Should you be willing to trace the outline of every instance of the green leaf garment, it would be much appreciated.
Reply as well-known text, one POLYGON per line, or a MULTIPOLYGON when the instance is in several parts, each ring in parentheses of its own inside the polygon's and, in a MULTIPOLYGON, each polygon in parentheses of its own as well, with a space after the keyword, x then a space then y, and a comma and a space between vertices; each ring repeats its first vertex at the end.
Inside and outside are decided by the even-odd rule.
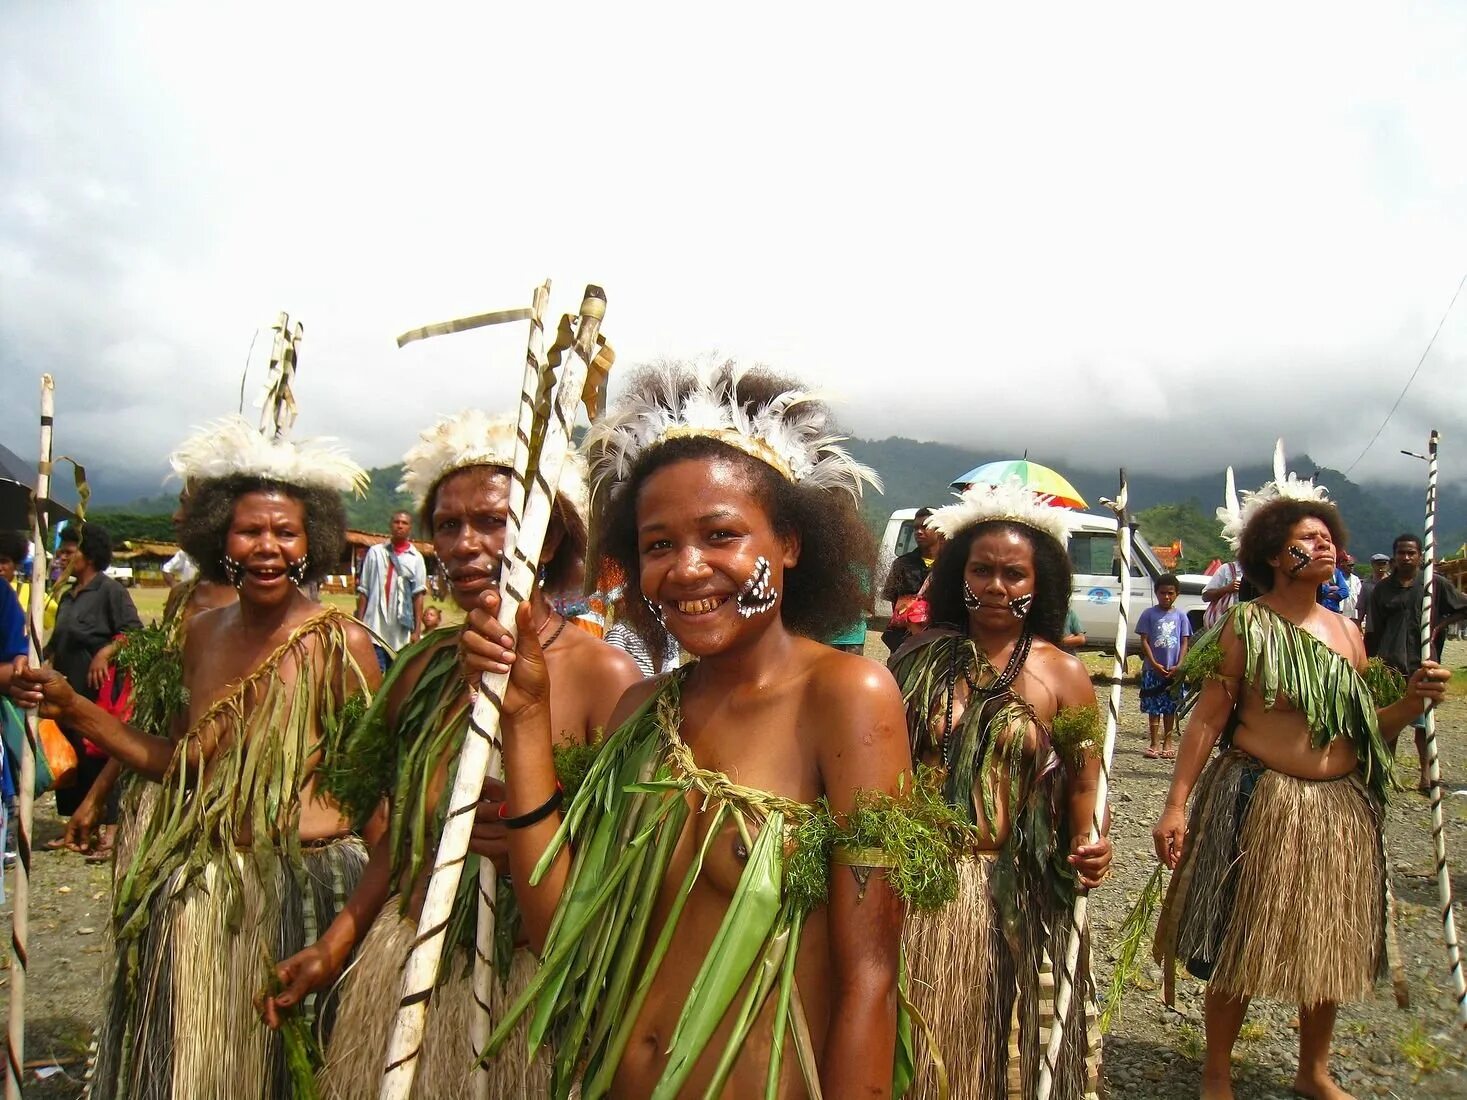
MULTIPOLYGON (((151 1099, 177 1095, 292 1095, 308 1078, 294 1053, 288 1067, 284 1044, 255 1017, 250 999, 263 987, 275 961, 317 939, 353 889, 365 864, 365 849, 355 836, 303 846, 300 836, 301 793, 313 755, 358 714, 367 697, 366 681, 348 646, 348 616, 328 608, 301 624, 278 649, 202 714, 180 741, 126 869, 119 872, 113 903, 116 968, 99 1040, 90 1096, 151 1099)), ((166 723, 169 710, 184 703, 180 678, 173 668, 178 653, 166 635, 144 635, 130 659, 140 671, 136 703, 138 723, 166 723)), ((314 999, 304 1009, 308 1027, 323 1007, 314 999)))
MULTIPOLYGON (((735 784, 724 774, 699 768, 679 734, 681 688, 692 665, 668 676, 643 706, 605 741, 535 873, 537 879, 574 840, 568 883, 546 941, 541 968, 523 996, 498 1024, 484 1057, 497 1055, 522 1016, 529 1012, 531 1049, 550 1040, 554 1054, 552 1095, 563 1100, 579 1080, 585 1100, 605 1096, 713 841, 732 823, 749 853, 733 898, 684 1003, 670 1043, 670 1058, 651 1100, 678 1097, 728 1011, 735 1022, 707 1095, 718 1095, 765 1005, 776 1006, 765 1095, 777 1096, 786 1043, 793 1046, 807 1082, 817 1078, 816 1061, 795 990, 795 965, 805 916, 824 901, 833 861, 846 860, 857 873, 881 862, 892 884, 913 906, 941 906, 955 894, 955 823, 938 801, 907 788, 900 797, 864 796, 849 822, 838 822, 824 802, 808 805, 735 784), (673 896, 664 925, 654 928, 651 916, 694 803, 711 815, 708 831, 673 896)), ((895 1085, 899 1093, 911 1078, 900 1041, 895 1085)))
MULTIPOLYGON (((1220 678, 1223 659, 1222 639, 1229 630, 1242 642, 1245 656, 1244 681, 1262 697, 1265 707, 1275 709, 1283 700, 1303 714, 1311 732, 1311 745, 1318 750, 1338 738, 1349 738, 1358 755, 1362 775, 1371 792, 1384 799, 1393 784, 1393 753, 1380 734, 1376 710, 1402 699, 1406 685, 1399 673, 1373 658, 1363 676, 1350 662, 1313 635, 1258 601, 1236 604, 1192 646, 1177 673, 1175 690, 1190 689, 1183 713, 1194 706, 1207 680, 1220 678)), ((1231 729, 1224 736, 1224 749, 1231 744, 1231 729)))

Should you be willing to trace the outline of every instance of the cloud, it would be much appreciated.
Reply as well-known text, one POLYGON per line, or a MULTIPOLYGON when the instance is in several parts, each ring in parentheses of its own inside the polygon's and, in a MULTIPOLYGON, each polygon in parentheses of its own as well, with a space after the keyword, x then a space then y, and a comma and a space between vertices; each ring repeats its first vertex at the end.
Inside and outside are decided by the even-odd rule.
MULTIPOLYGON (((554 277, 556 309, 573 309, 584 281, 608 287, 607 331, 623 362, 716 349, 773 363, 845 395, 849 427, 1155 469, 1193 469, 1266 455, 1275 434, 1333 466, 1352 462, 1404 384, 1467 263, 1467 148, 1458 138, 1467 96, 1467 16, 1457 6, 1236 8, 1229 19, 1167 5, 1042 11, 848 9, 837 21, 816 7, 457 9, 387 13, 357 6, 260 4, 235 13, 182 4, 139 7, 8 5, 0 45, 0 362, 11 398, 0 406, 0 439, 25 454, 34 431, 33 379, 44 368, 58 378, 58 442, 106 478, 161 479, 163 454, 192 425, 233 407, 250 339, 284 307, 303 321, 300 432, 342 436, 368 465, 393 461, 436 413, 468 404, 507 406, 516 391, 522 331, 477 332, 396 350, 395 334, 426 322, 522 303, 540 278, 554 277)), ((1356 473, 1406 478, 1394 454, 1434 425, 1467 440, 1467 303, 1459 303, 1401 411, 1356 473)), ((252 397, 269 340, 254 344, 252 397)))

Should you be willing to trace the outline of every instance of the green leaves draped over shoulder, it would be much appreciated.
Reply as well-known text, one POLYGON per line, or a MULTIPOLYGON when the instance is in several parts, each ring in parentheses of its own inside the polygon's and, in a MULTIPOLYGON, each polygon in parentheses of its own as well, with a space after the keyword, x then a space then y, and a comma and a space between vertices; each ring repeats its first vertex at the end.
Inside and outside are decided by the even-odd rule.
POLYGON ((1294 624, 1261 602, 1253 601, 1232 606, 1220 621, 1198 641, 1182 670, 1199 684, 1220 673, 1222 632, 1231 630, 1244 646, 1244 681, 1273 710, 1283 700, 1303 715, 1311 732, 1311 745, 1319 750, 1338 738, 1349 738, 1357 752, 1365 781, 1378 796, 1385 797, 1393 782, 1393 754, 1379 732, 1377 692, 1389 693, 1389 677, 1379 671, 1362 676, 1347 659, 1306 630, 1294 624))
POLYGON ((175 721, 187 713, 189 695, 184 685, 182 656, 176 632, 169 626, 154 625, 125 634, 114 658, 117 668, 130 677, 132 696, 132 724, 150 734, 165 737, 173 737, 175 721))
POLYGON ((857 794, 854 810, 844 822, 838 819, 825 799, 793 827, 786 857, 785 888, 792 902, 808 912, 826 903, 832 862, 852 867, 885 869, 889 885, 909 906, 932 911, 952 901, 958 893, 957 862, 977 838, 976 830, 951 808, 942 795, 942 775, 937 769, 921 766, 914 777, 903 777, 898 793, 862 791, 857 794))

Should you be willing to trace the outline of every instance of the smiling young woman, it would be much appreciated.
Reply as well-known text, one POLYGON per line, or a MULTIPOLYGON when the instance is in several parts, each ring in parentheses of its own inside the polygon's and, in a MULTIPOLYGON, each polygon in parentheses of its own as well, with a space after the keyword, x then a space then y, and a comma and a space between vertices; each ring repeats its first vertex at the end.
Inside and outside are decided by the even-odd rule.
MULTIPOLYGON (((904 892, 922 877, 902 854, 881 851, 883 838, 900 826, 940 879, 952 852, 944 823, 916 810, 899 695, 880 666, 815 641, 858 615, 862 597, 853 563, 868 564, 872 545, 856 510, 856 496, 869 474, 837 447, 825 408, 784 379, 725 366, 705 372, 667 365, 641 373, 589 438, 604 548, 638 589, 626 603, 633 622, 666 627, 695 661, 625 693, 612 719, 615 727, 568 810, 510 832, 510 865, 530 940, 543 965, 517 1014, 535 1008, 530 1040, 556 1035, 554 1095, 564 1098, 578 1082, 584 1097, 761 1096, 883 1096, 893 1089, 899 1007, 898 963, 904 892)), ((518 654, 486 612, 475 611, 466 641, 477 669, 512 668, 504 715, 510 815, 529 818, 553 795, 555 782, 544 703, 549 681, 536 637, 522 621, 518 654)), ((491 1049, 504 1042, 513 1017, 501 1023, 491 1049)))

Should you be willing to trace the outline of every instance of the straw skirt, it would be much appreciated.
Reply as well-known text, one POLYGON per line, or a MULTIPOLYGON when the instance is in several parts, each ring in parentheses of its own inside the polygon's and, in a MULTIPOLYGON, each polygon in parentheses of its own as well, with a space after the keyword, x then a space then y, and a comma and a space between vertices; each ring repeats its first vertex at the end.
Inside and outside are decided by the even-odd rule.
MULTIPOLYGON (((919 1100, 938 1097, 941 1077, 945 1076, 950 1100, 1002 1100, 1007 1097, 1032 1097, 1036 1093, 1039 1068, 1054 1012, 1054 958, 1063 959, 1070 925, 1068 910, 1042 915, 1035 897, 1020 897, 1012 940, 1006 933, 1001 908, 992 890, 995 861, 980 856, 959 862, 959 897, 938 912, 911 911, 903 937, 908 980, 907 995, 914 1009, 915 1081, 908 1095, 919 1100)), ((1074 1100, 1093 1094, 1098 1086, 1098 1055, 1087 1059, 1089 1037, 1097 1039, 1087 945, 1083 941, 1078 974, 1052 1097, 1074 1100)))
MULTIPOLYGON (((299 874, 277 853, 269 872, 262 875, 253 853, 233 856, 244 885, 231 913, 220 856, 185 886, 183 869, 150 902, 149 920, 139 939, 121 949, 137 951, 135 966, 115 969, 86 1094, 96 1100, 284 1100, 291 1095, 280 1041, 259 1019, 252 1000, 265 986, 271 965, 314 941, 334 917, 359 880, 367 859, 363 843, 354 836, 303 849, 299 874)), ((305 1007, 318 1031, 329 1031, 333 1009, 331 998, 317 998, 305 1007)))
MULTIPOLYGON (((395 899, 378 916, 359 949, 354 965, 342 980, 340 1009, 326 1054, 326 1064, 318 1080, 325 1100, 371 1100, 378 1095, 389 1035, 397 1007, 402 973, 416 932, 416 922, 400 916, 395 899)), ((421 1062, 417 1069, 412 1096, 421 1100, 460 1100, 471 1096, 472 1071, 478 1055, 470 1039, 470 1023, 475 1009, 471 975, 460 952, 450 950, 444 960, 444 970, 429 1002, 421 1062)), ((525 1016, 499 1056, 489 1064, 490 1097, 536 1098, 550 1095, 549 1060, 544 1051, 528 1054, 525 1016)), ((507 982, 494 981, 491 1002, 492 1018, 500 1018, 527 987, 538 966, 536 958, 528 949, 515 951, 507 982)))
POLYGON ((1250 756, 1235 750, 1218 755, 1203 772, 1194 795, 1183 858, 1172 879, 1159 924, 1155 955, 1166 964, 1180 958, 1191 973, 1227 995, 1265 997, 1305 1006, 1365 999, 1381 972, 1385 956, 1385 871, 1379 808, 1357 774, 1329 781, 1307 781, 1272 771, 1250 756))

